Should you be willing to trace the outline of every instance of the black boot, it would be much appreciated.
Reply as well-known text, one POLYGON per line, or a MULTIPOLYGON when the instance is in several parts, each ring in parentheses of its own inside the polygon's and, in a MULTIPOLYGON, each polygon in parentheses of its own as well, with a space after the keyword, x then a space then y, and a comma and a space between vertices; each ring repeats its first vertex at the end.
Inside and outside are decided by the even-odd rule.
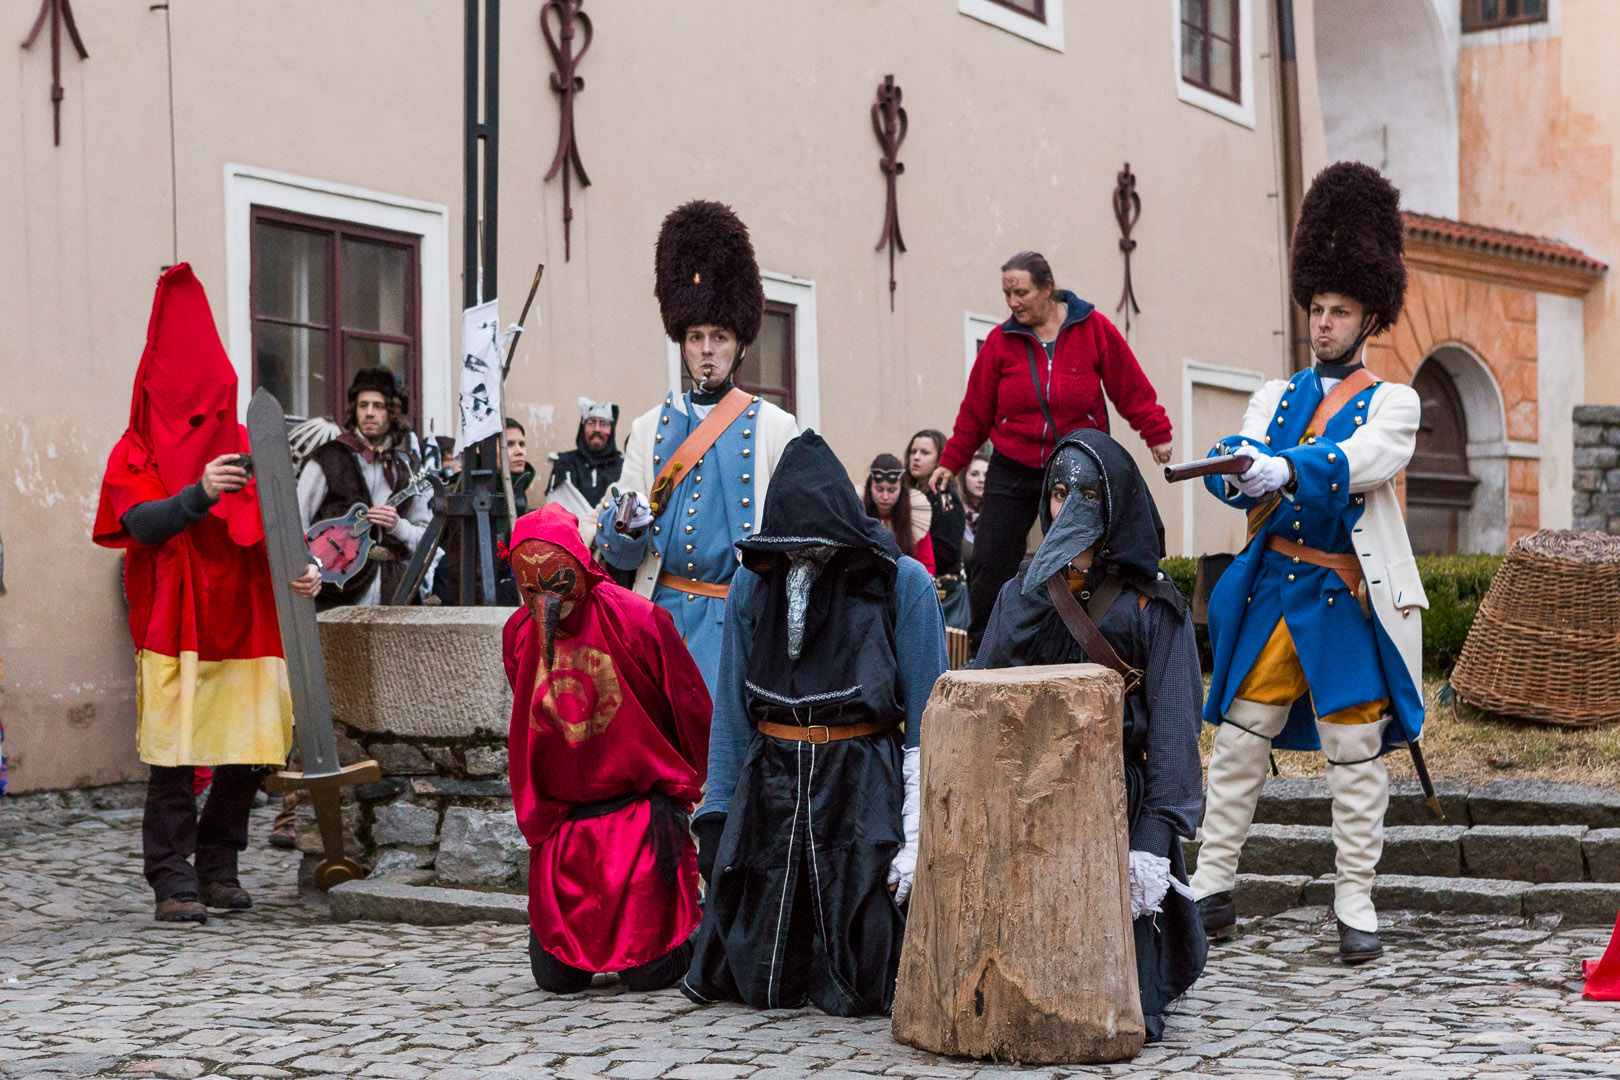
POLYGON ((1199 899, 1196 904, 1207 938, 1213 941, 1232 936, 1236 933, 1236 910, 1233 894, 1229 891, 1223 891, 1199 899))
POLYGON ((1381 942, 1377 933, 1360 931, 1338 920, 1337 924, 1340 937, 1340 956, 1342 961, 1350 965, 1356 965, 1380 958, 1383 954, 1381 942))

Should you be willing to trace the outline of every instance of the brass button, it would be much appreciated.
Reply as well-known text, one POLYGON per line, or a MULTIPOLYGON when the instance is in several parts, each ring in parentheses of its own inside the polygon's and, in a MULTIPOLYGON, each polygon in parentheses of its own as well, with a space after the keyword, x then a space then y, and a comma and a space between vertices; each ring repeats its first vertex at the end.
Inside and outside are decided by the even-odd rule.
POLYGON ((1295 521, 1292 526, 1294 531, 1300 531, 1302 527, 1301 522, 1295 521))
POLYGON ((1296 512, 1300 512, 1302 509, 1302 504, 1294 504, 1292 509, 1296 512))
POLYGON ((1307 444, 1312 445, 1316 443, 1317 439, 1315 436, 1311 436, 1306 440, 1307 444))
POLYGON ((745 428, 741 435, 745 438, 751 438, 752 433, 750 429, 745 428))
POLYGON ((745 448, 741 451, 742 456, 746 458, 750 456, 751 452, 749 449, 745 448))
POLYGON ((660 464, 662 460, 660 456, 655 455, 653 459, 655 465, 660 464))
POLYGON ((695 469, 700 469, 703 465, 705 459, 701 456, 697 461, 693 467, 695 469))
POLYGON ((692 562, 688 562, 687 567, 687 571, 693 571, 695 568, 695 564, 692 562))
MULTIPOLYGON (((1292 564, 1298 564, 1301 562, 1301 558, 1299 556, 1292 557, 1292 564)), ((690 546, 688 546, 688 550, 691 550, 690 546)))
POLYGON ((1335 492, 1339 490, 1339 485, 1336 483, 1332 483, 1330 486, 1330 490, 1335 492))
MULTIPOLYGON (((695 508, 689 508, 687 512, 689 516, 693 516, 696 512, 695 508)), ((1297 528, 1297 522, 1296 525, 1297 528)))
POLYGON ((700 497, 701 492, 693 492, 691 497, 693 501, 697 501, 700 497))
POLYGON ((1292 391, 1296 390, 1296 383, 1291 382, 1287 384, 1288 391, 1292 391))
POLYGON ((1267 446, 1270 446, 1272 443, 1272 438, 1269 436, 1267 436, 1264 441, 1267 446))
POLYGON ((691 602, 695 601, 696 597, 694 594, 687 593, 686 598, 687 602, 691 602))
POLYGON ((668 416, 662 416, 661 419, 661 423, 665 425, 669 424, 669 420, 668 416))
POLYGON ((1337 457, 1336 453, 1330 452, 1327 459, 1329 463, 1336 463, 1337 457))
POLYGON ((746 508, 751 505, 750 499, 745 497, 741 499, 741 505, 746 508))
POLYGON ((655 435, 655 442, 661 443, 664 437, 661 432, 655 435))
POLYGON ((1357 495, 1355 499, 1356 504, 1360 505, 1364 503, 1364 496, 1357 495))
POLYGON ((689 524, 685 528, 685 533, 689 534, 693 533, 695 527, 689 524))
POLYGON ((1364 418, 1357 415, 1354 419, 1355 425, 1360 426, 1364 423, 1364 418))
POLYGON ((756 410, 751 409, 746 412, 746 418, 750 419, 754 418, 756 414, 756 410))
POLYGON ((747 483, 751 482, 751 478, 750 474, 744 473, 741 477, 741 482, 747 483))
MULTIPOLYGON (((1289 403, 1286 399, 1280 402, 1280 407, 1283 409, 1289 409, 1289 403)), ((1280 418, 1279 421, 1280 424, 1280 418)))
POLYGON ((752 522, 744 522, 742 527, 744 531, 751 531, 752 527, 752 522))
POLYGON ((1335 603, 1335 599, 1332 597, 1328 597, 1326 601, 1327 606, 1332 607, 1335 603))
POLYGON ((1359 401, 1355 404, 1357 409, 1365 409, 1365 401, 1359 401))
POLYGON ((1291 583, 1296 582, 1296 575, 1291 573, 1287 575, 1287 581, 1291 583))
POLYGON ((1276 419, 1276 423, 1279 427, 1285 422, 1281 416, 1276 419))
POLYGON ((694 550, 694 545, 689 543, 685 545, 685 551, 688 553, 692 553, 694 550))
POLYGON ((701 483, 702 477, 700 474, 694 474, 693 479, 695 483, 701 483))
POLYGON ((653 527, 653 531, 655 535, 660 534, 661 532, 661 526, 655 524, 653 527))
POLYGON ((756 404, 760 402, 761 398, 757 395, 752 397, 752 402, 756 404))

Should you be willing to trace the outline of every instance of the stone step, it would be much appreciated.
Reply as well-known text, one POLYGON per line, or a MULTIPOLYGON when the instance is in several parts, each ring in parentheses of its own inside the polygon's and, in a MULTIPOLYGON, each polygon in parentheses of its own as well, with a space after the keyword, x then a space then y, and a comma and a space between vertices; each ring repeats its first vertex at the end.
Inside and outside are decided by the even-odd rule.
MULTIPOLYGON (((1387 827, 1379 875, 1514 880, 1540 884, 1567 882, 1620 883, 1620 828, 1594 829, 1571 825, 1506 826, 1417 825, 1387 827)), ((1291 824, 1257 824, 1251 827, 1240 857, 1240 874, 1317 877, 1334 873, 1335 851, 1329 826, 1291 824)), ((1197 841, 1183 843, 1190 872, 1197 865, 1197 841)))
MULTIPOLYGON (((1496 825, 1515 826, 1582 825, 1594 829, 1620 828, 1620 791, 1539 780, 1505 779, 1472 786, 1460 781, 1437 781, 1436 790, 1446 821, 1436 821, 1416 781, 1394 781, 1385 824, 1392 826, 1457 825, 1496 825)), ((1331 800, 1325 781, 1320 778, 1270 777, 1266 782, 1254 819, 1260 823, 1327 826, 1331 824, 1331 800)))
MULTIPOLYGON (((1570 925, 1612 925, 1620 906, 1620 883, 1575 882, 1537 883, 1513 880, 1380 874, 1374 882, 1373 901, 1379 910, 1528 917, 1556 912, 1570 925)), ((1239 874, 1234 892, 1240 919, 1273 915, 1292 907, 1332 905, 1335 884, 1331 876, 1239 874)))
POLYGON ((343 922, 354 920, 404 923, 423 926, 442 926, 484 921, 522 925, 528 922, 527 895, 418 885, 395 881, 362 879, 338 884, 327 893, 334 921, 343 922))

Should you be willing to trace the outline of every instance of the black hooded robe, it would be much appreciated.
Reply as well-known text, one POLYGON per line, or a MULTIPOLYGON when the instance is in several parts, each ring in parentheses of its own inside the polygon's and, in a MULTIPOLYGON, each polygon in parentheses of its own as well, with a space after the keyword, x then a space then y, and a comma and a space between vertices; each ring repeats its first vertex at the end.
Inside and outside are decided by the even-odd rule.
MULTIPOLYGON (((1180 839, 1192 839, 1201 802, 1199 739, 1203 689, 1191 617, 1181 593, 1157 569, 1164 550, 1163 527, 1140 472, 1127 452, 1104 433, 1083 428, 1062 438, 1052 456, 1066 446, 1078 446, 1092 457, 1104 474, 1105 531, 1081 598, 1083 603, 1108 575, 1120 579, 1119 594, 1097 625, 1124 662, 1144 672, 1140 689, 1126 696, 1124 741, 1127 808, 1131 848, 1169 858, 1173 878, 1185 885, 1188 878, 1180 839)), ((1050 532, 1036 556, 1000 592, 973 667, 980 669, 1090 661, 1063 623, 1041 581, 1026 594, 1026 578, 1043 554, 1057 554, 1059 566, 1085 549, 1059 528, 1050 532)), ((1166 892, 1160 913, 1135 920, 1134 937, 1141 1001, 1150 1043, 1163 1038, 1163 1009, 1191 986, 1203 970, 1209 947, 1194 903, 1173 888, 1166 892)), ((1042 526, 1053 528, 1048 509, 1050 477, 1042 487, 1042 526)))
POLYGON ((891 535, 865 514, 841 465, 816 433, 808 431, 786 447, 772 481, 759 534, 738 544, 746 565, 732 582, 720 682, 740 688, 737 710, 719 700, 711 749, 710 796, 693 829, 718 807, 724 819, 691 967, 680 988, 693 1001, 735 1000, 759 1008, 795 1007, 809 1001, 831 1015, 852 1016, 888 1012, 892 1005, 905 919, 889 891, 888 870, 903 842, 903 748, 916 742, 912 729, 934 680, 945 668, 943 629, 931 580, 919 563, 900 557, 891 535), (790 660, 787 645, 787 554, 821 544, 838 548, 812 584, 800 657, 790 660), (755 727, 762 720, 788 725, 889 724, 884 732, 820 744, 767 737, 755 727), (734 787, 716 795, 733 774, 734 787))
POLYGON ((575 450, 551 454, 553 469, 545 490, 548 495, 563 480, 568 480, 579 490, 588 504, 594 507, 599 506, 609 487, 618 481, 623 468, 624 455, 617 444, 618 408, 615 404, 611 430, 607 445, 602 452, 593 452, 586 441, 584 420, 580 422, 576 435, 575 450))

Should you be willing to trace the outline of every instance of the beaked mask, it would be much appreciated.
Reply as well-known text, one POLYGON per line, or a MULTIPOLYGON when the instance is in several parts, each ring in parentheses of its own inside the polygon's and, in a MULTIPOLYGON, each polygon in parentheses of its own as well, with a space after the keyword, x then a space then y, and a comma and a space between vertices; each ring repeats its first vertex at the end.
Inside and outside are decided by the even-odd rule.
POLYGON ((811 587, 837 549, 834 545, 813 545, 788 553, 789 565, 786 584, 788 603, 788 651, 790 660, 797 660, 801 655, 811 587))

